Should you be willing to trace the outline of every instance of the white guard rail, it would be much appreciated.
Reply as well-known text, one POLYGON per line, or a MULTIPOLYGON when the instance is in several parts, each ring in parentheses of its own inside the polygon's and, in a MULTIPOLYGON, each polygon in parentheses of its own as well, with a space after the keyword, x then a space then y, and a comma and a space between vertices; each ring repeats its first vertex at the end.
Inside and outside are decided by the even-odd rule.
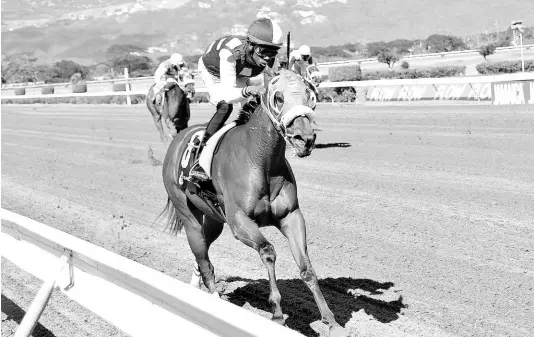
MULTIPOLYGON (((173 335, 246 337, 255 336, 304 336, 297 332, 277 324, 265 318, 202 291, 162 273, 92 244, 28 218, 1 208, 2 228, 0 245, 3 256, 24 270, 45 281, 52 278, 59 289, 70 298, 106 320, 130 336, 169 336, 173 335), (63 268, 57 276, 60 261, 67 262, 69 268, 63 268)), ((50 288, 48 296, 30 326, 33 328, 51 293, 50 288)), ((40 305, 33 303, 26 317, 40 305)), ((42 294, 47 291, 42 288, 37 297, 42 301, 42 294)), ((51 284, 48 280, 43 287, 51 288, 51 284)), ((20 328, 27 325, 25 316, 20 328)))
MULTIPOLYGON (((124 96, 141 95, 145 95, 149 92, 146 90, 133 90, 131 91, 121 91, 115 92, 111 91, 103 92, 97 92, 75 93, 46 94, 18 95, 2 95, 1 98, 2 100, 6 99, 24 99, 47 98, 75 97, 89 97, 112 96, 124 96)), ((200 93, 207 92, 207 88, 195 88, 195 93, 200 93)))
MULTIPOLYGON (((376 80, 368 81, 322 82, 319 88, 351 87, 355 88, 372 87, 403 86, 431 85, 452 84, 468 84, 472 85, 478 83, 492 83, 497 82, 534 80, 534 72, 520 73, 507 74, 483 76, 435 78, 407 79, 376 80)), ((83 97, 106 96, 127 96, 128 98, 133 95, 141 94, 146 95, 148 90, 135 90, 131 91, 111 92, 110 91, 102 92, 97 91, 93 92, 81 93, 40 94, 20 95, 2 95, 1 100, 14 99, 28 99, 43 98, 66 97, 83 97)), ((198 93, 207 92, 206 87, 196 87, 195 90, 198 93)))

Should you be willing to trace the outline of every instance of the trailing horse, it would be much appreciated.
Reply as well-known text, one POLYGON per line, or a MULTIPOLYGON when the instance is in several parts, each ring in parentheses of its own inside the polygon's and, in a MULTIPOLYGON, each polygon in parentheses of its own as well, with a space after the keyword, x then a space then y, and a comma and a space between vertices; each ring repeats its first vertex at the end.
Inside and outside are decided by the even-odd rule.
POLYGON ((209 247, 220 235, 226 222, 235 238, 257 251, 267 270, 271 289, 269 299, 272 306, 272 320, 285 325, 281 304, 281 296, 276 284, 275 271, 276 252, 260 231, 259 227, 274 226, 286 237, 295 260, 300 270, 300 276, 313 294, 319 309, 323 322, 329 326, 331 336, 346 336, 347 332, 337 323, 322 294, 307 252, 305 221, 299 206, 296 181, 289 163, 285 157, 287 140, 300 158, 310 155, 315 145, 314 116, 315 96, 302 77, 282 68, 281 73, 271 78, 265 73, 266 92, 260 99, 252 115, 247 115, 242 111, 237 121, 228 124, 210 138, 200 155, 198 153, 205 125, 196 125, 183 130, 170 144, 163 165, 163 180, 168 196, 166 208, 168 224, 174 234, 184 228, 191 249, 195 257, 195 261, 191 284, 200 288, 200 276, 211 293, 218 296, 215 284, 214 268, 208 256, 209 247), (188 177, 188 173, 194 165, 202 165, 211 180, 198 183, 188 177))
POLYGON ((155 125, 159 132, 161 140, 167 147, 175 136, 182 130, 187 128, 190 115, 189 96, 194 95, 194 83, 186 84, 187 95, 176 82, 172 82, 166 84, 163 90, 162 105, 155 105, 155 95, 154 88, 155 84, 150 87, 146 101, 147 106, 153 117, 155 125))

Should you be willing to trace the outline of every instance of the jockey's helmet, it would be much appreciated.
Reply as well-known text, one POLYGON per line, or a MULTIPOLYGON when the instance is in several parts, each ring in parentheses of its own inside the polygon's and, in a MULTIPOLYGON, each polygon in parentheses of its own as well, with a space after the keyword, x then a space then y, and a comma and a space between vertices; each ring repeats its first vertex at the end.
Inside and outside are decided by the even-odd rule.
POLYGON ((175 53, 171 55, 170 60, 171 63, 177 66, 184 65, 184 63, 182 55, 178 53, 175 53))
POLYGON ((303 56, 309 56, 311 53, 310 47, 306 45, 302 45, 299 49, 300 54, 303 56))
POLYGON ((299 49, 299 54, 300 54, 303 61, 308 61, 310 57, 311 52, 310 47, 306 45, 302 45, 299 49))
POLYGON ((250 26, 247 33, 247 37, 250 42, 257 45, 270 49, 278 50, 282 47, 283 39, 283 33, 281 27, 277 23, 272 20, 268 18, 261 18, 254 21, 250 26))

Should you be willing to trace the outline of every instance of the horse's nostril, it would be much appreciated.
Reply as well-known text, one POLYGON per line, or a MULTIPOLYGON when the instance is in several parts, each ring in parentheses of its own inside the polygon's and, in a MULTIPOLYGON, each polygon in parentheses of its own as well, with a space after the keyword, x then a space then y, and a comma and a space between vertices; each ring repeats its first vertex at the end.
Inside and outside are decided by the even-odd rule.
POLYGON ((305 142, 302 136, 300 135, 295 135, 294 138, 295 140, 299 140, 303 142, 305 142))

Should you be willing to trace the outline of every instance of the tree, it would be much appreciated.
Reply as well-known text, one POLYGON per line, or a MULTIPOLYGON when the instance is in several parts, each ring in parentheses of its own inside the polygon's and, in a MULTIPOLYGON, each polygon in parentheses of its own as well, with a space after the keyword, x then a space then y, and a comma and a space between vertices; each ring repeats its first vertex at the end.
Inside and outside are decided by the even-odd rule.
POLYGON ((111 63, 115 71, 121 72, 124 68, 128 68, 129 72, 132 76, 143 75, 147 75, 150 73, 153 66, 152 61, 149 57, 145 56, 141 56, 130 54, 113 59, 111 63))
POLYGON ((9 55, 2 55, 2 75, 7 81, 12 83, 31 82, 38 82, 37 59, 32 52, 22 52, 20 53, 16 53, 9 55))
POLYGON ((375 42, 367 43, 366 47, 369 58, 370 57, 378 56, 379 53, 384 50, 390 49, 390 47, 387 42, 382 41, 378 41, 380 42, 375 42))
POLYGON ((478 51, 484 58, 486 61, 486 57, 495 53, 496 48, 495 44, 491 43, 490 44, 486 44, 482 46, 478 49, 478 51))
POLYGON ((62 60, 55 63, 54 67, 58 77, 66 80, 70 80, 73 74, 79 73, 84 79, 90 69, 81 65, 75 62, 67 60, 62 60))
POLYGON ((92 75, 93 78, 97 77, 102 78, 111 78, 111 73, 112 65, 104 62, 102 63, 95 64, 91 66, 90 67, 90 71, 92 75))
POLYGON ((378 62, 387 64, 389 68, 392 68, 395 63, 399 60, 399 57, 395 49, 384 49, 379 52, 379 53, 377 57, 378 62))
POLYGON ((388 42, 388 46, 393 49, 393 48, 397 50, 399 53, 404 54, 408 54, 414 43, 414 40, 398 39, 388 42))
POLYGON ((430 36, 424 41, 428 51, 435 53, 455 51, 456 50, 462 50, 466 49, 466 45, 460 38, 453 36, 435 34, 430 36))

